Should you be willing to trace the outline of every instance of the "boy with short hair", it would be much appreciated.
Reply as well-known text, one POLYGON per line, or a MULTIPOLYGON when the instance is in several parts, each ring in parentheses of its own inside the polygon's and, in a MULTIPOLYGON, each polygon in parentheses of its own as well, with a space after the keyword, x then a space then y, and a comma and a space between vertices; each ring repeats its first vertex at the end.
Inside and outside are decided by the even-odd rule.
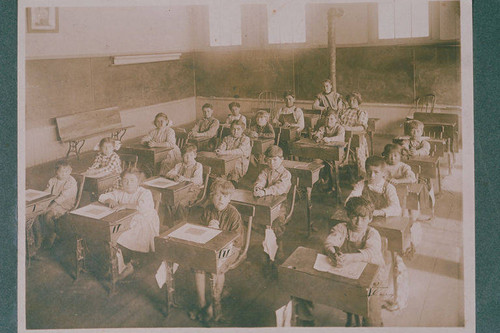
POLYGON ((202 106, 203 118, 197 121, 194 127, 189 133, 189 137, 199 138, 201 137, 212 138, 216 136, 219 128, 219 122, 216 118, 212 117, 213 113, 213 105, 207 103, 202 106))
POLYGON ((363 180, 357 183, 348 197, 346 201, 353 197, 357 197, 360 196, 372 202, 375 207, 374 216, 401 216, 401 208, 395 187, 386 180, 385 160, 379 156, 371 156, 365 161, 366 175, 366 180, 363 180))
POLYGON ((402 145, 407 151, 410 156, 429 156, 431 147, 429 143, 423 139, 422 134, 423 136, 424 125, 421 121, 417 120, 410 120, 408 124, 410 132, 410 139, 402 141, 402 145))
POLYGON ((240 103, 236 102, 232 102, 229 104, 229 108, 231 112, 228 116, 226 120, 226 124, 230 124, 235 120, 242 120, 246 125, 246 118, 244 115, 240 114, 240 107, 241 109, 240 103))
POLYGON ((46 248, 51 248, 53 245, 58 227, 57 222, 58 219, 72 209, 73 209, 76 202, 78 188, 76 180, 71 176, 72 168, 67 160, 61 160, 56 163, 56 175, 49 180, 47 187, 45 191, 57 196, 50 204, 44 213, 40 216, 41 230, 46 248))

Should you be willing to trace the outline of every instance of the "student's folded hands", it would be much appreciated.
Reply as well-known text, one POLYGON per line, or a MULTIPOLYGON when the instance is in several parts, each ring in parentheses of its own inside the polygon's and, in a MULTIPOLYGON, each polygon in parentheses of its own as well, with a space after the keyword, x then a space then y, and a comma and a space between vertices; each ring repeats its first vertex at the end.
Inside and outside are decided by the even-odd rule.
POLYGON ((109 207, 112 208, 117 208, 119 205, 119 203, 112 199, 108 199, 103 202, 103 203, 109 207))
POLYGON ((209 222, 208 227, 216 229, 219 229, 220 222, 214 219, 213 219, 209 222))

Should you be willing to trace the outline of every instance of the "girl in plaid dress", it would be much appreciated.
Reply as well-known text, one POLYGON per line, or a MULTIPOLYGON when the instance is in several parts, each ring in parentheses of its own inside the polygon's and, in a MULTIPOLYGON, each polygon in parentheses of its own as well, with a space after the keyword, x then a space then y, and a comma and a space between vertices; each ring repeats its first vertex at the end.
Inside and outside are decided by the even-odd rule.
MULTIPOLYGON (((359 105, 363 102, 360 93, 356 92, 349 93, 346 98, 349 105, 348 108, 339 112, 339 122, 349 131, 366 131, 368 127, 368 115, 366 112, 359 109, 359 105)), ((365 162, 369 154, 367 141, 365 134, 360 137, 359 147, 356 150, 356 156, 358 169, 361 176, 365 174, 365 162)))
POLYGON ((114 173, 119 174, 122 172, 121 161, 119 155, 115 151, 115 140, 108 137, 101 140, 99 144, 99 152, 96 157, 93 163, 88 169, 86 173, 88 175, 98 174, 103 173, 114 173))

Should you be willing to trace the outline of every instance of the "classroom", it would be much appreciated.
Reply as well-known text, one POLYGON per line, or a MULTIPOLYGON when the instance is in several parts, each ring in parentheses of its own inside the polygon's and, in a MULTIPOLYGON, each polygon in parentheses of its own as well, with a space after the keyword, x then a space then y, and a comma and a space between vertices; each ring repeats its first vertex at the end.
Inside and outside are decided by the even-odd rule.
POLYGON ((352 1, 348 0, 205 0, 170 1, 125 5, 113 0, 101 5, 70 2, 54 7, 26 7, 20 30, 23 34, 24 112, 25 218, 18 223, 25 240, 25 329, 189 328, 340 327, 465 327, 463 190, 461 1, 407 0, 352 1))

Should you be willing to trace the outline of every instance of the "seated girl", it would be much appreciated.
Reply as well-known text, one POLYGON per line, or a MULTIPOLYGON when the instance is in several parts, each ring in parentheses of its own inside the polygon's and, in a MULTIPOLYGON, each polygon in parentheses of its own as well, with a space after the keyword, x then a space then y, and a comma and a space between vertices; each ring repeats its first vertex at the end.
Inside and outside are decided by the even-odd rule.
POLYGON ((229 108, 231 112, 231 114, 229 114, 226 120, 226 124, 230 124, 229 125, 235 120, 239 120, 241 119, 245 125, 247 124, 246 119, 246 117, 244 115, 240 114, 240 104, 237 102, 233 102, 229 104, 229 108))
POLYGON ((203 166, 195 160, 197 155, 197 147, 192 144, 186 144, 182 150, 183 155, 182 156, 183 161, 177 165, 167 173, 165 177, 178 182, 191 182, 196 186, 192 186, 187 194, 181 199, 176 207, 172 207, 174 211, 175 220, 184 220, 188 215, 187 207, 197 200, 198 197, 203 188, 203 166))
POLYGON ((384 158, 377 156, 372 156, 367 159, 365 164, 366 170, 366 180, 357 183, 348 197, 346 201, 353 197, 361 196, 373 203, 375 208, 374 212, 374 216, 383 216, 387 217, 392 216, 400 216, 402 211, 397 193, 395 187, 385 179, 386 171, 386 164, 384 158))
POLYGON ((401 146, 396 144, 387 144, 384 148, 382 155, 385 159, 386 163, 386 179, 392 184, 408 184, 417 182, 416 176, 409 165, 401 162, 401 146))
POLYGON ((221 156, 230 155, 239 157, 239 158, 235 167, 227 176, 228 180, 236 182, 247 173, 249 165, 249 160, 252 148, 249 136, 244 135, 245 125, 241 120, 236 120, 231 123, 231 135, 225 137, 219 147, 215 151, 217 155, 221 156))
POLYGON ((169 148, 166 158, 161 163, 161 167, 160 174, 165 174, 177 164, 181 161, 181 155, 180 150, 176 143, 175 131, 169 126, 169 120, 167 115, 163 113, 159 113, 155 116, 154 123, 156 128, 149 132, 146 136, 142 138, 141 142, 151 148, 160 147, 169 148))
POLYGON ((154 206, 152 194, 149 190, 139 186, 145 176, 140 170, 133 168, 127 170, 122 173, 122 189, 117 189, 111 192, 103 194, 99 196, 99 202, 105 204, 111 208, 119 209, 136 209, 139 213, 133 217, 131 224, 131 228, 120 235, 117 241, 123 254, 124 259, 128 262, 120 277, 124 277, 133 272, 133 267, 130 261, 131 251, 145 253, 154 252, 154 237, 159 235, 159 218, 154 206))
POLYGON ((99 151, 92 165, 88 169, 86 173, 87 175, 91 175, 103 173, 113 173, 120 174, 122 171, 121 161, 119 155, 115 151, 115 140, 108 137, 101 140, 99 144, 99 151))
MULTIPOLYGON (((226 231, 233 231, 237 232, 238 236, 232 245, 229 256, 226 259, 228 267, 235 262, 239 255, 243 240, 244 230, 242 219, 240 214, 236 208, 230 204, 231 198, 234 188, 232 183, 224 179, 218 178, 213 183, 210 188, 210 196, 211 202, 206 208, 201 218, 201 224, 209 227, 226 231)), ((189 317, 206 322, 214 318, 217 322, 221 317, 221 298, 225 280, 225 272, 220 274, 211 274, 210 278, 214 297, 211 304, 207 304, 205 296, 205 272, 197 270, 195 273, 195 280, 198 299, 199 310, 196 312, 191 312, 189 317)))
MULTIPOLYGON (((339 120, 346 130, 355 131, 366 131, 368 127, 368 116, 367 112, 360 110, 359 106, 362 102, 361 95, 357 92, 352 92, 346 96, 349 107, 339 112, 339 120)), ((364 167, 366 159, 369 155, 367 140, 364 134, 360 136, 359 147, 356 148, 356 156, 358 168, 362 176, 365 172, 365 167, 364 167)))

